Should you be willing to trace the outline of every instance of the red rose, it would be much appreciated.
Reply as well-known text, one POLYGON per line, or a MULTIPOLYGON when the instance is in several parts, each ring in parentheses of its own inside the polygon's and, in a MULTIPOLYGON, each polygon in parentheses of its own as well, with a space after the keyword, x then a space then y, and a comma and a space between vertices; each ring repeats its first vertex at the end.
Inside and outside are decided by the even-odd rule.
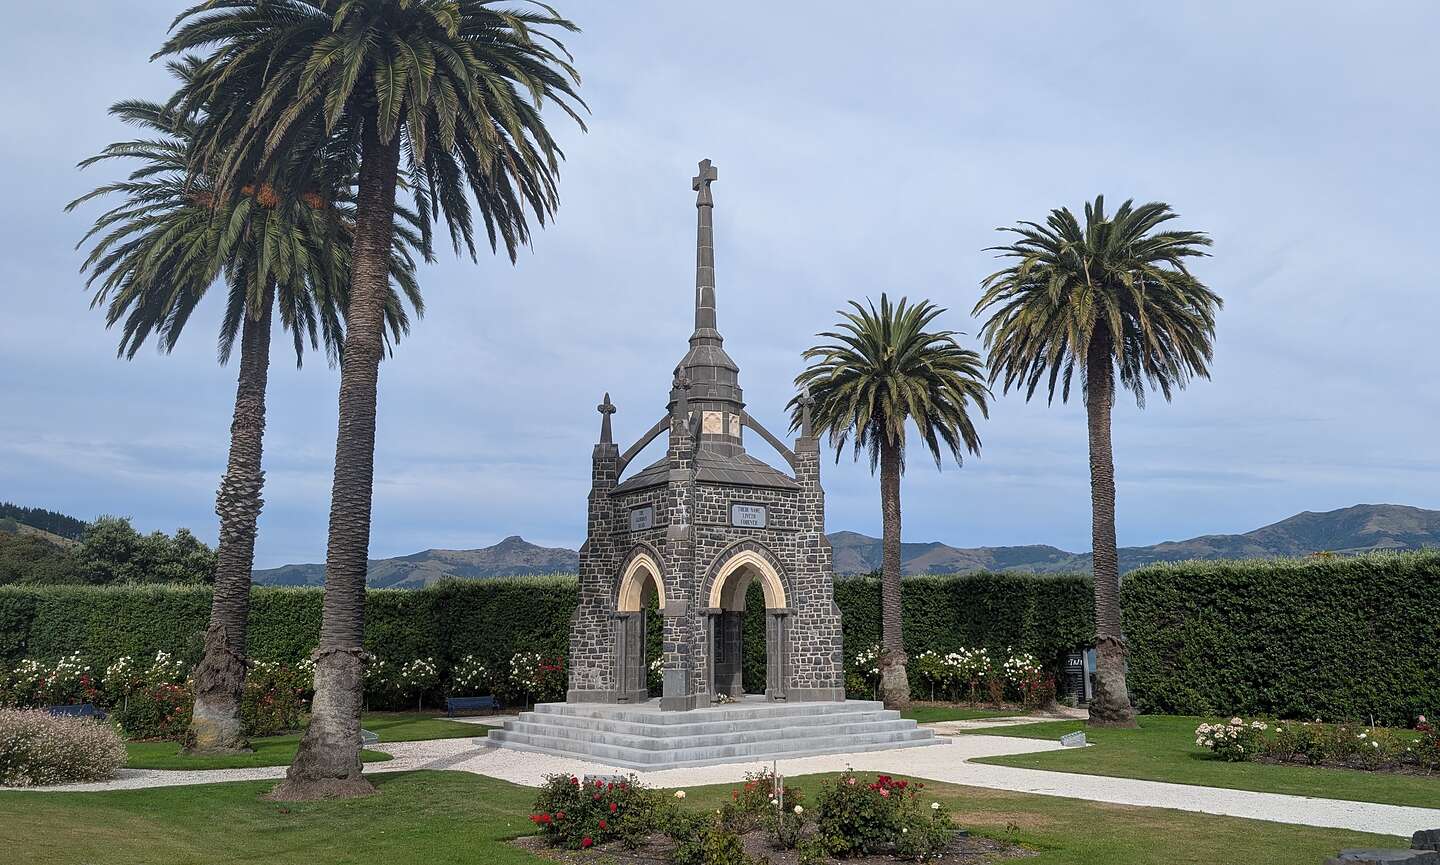
POLYGON ((612 802, 610 805, 610 811, 612 814, 616 813, 618 807, 617 803, 612 802))
POLYGON ((605 819, 601 819, 598 824, 600 829, 603 830, 607 829, 607 822, 605 819))
POLYGON ((593 840, 590 836, 586 836, 582 838, 581 845, 582 849, 588 848, 593 846, 593 840))

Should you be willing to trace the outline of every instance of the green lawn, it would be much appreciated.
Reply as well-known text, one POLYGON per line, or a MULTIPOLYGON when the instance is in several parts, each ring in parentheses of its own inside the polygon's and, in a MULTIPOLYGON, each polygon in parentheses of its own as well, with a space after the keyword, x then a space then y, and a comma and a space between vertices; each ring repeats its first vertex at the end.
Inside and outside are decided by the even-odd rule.
MULTIPOLYGON (((505 843, 532 830, 527 817, 535 791, 488 778, 453 772, 410 772, 372 776, 380 795, 358 800, 294 804, 268 803, 258 798, 272 783, 244 783, 102 793, 54 793, 0 792, 0 847, 14 865, 66 865, 96 862, 118 865, 254 862, 317 865, 445 865, 449 863, 543 863, 505 843)), ((962 824, 981 834, 1013 838, 1038 852, 1033 865, 1209 865, 1236 862, 1263 862, 1267 865, 1314 865, 1344 847, 1401 845, 1401 839, 1332 830, 931 784, 924 793, 946 801, 962 824)), ((687 805, 712 808, 726 797, 727 786, 691 789, 687 805)), ((818 778, 791 779, 812 794, 818 778)))
MULTIPOLYGON (((128 768, 165 769, 205 769, 242 768, 289 765, 302 734, 295 733, 252 740, 253 753, 247 754, 207 757, 182 755, 176 742, 127 742, 128 768)), ((488 735, 489 727, 454 722, 432 714, 386 712, 365 714, 362 718, 362 727, 376 733, 382 742, 400 742, 447 738, 480 737, 488 735)), ((365 761, 382 761, 390 759, 389 755, 376 751, 366 750, 362 752, 365 761)))
POLYGON ((1080 721, 1046 722, 1009 727, 967 731, 966 735, 997 735, 1055 740, 1065 733, 1084 729, 1093 747, 1035 754, 980 759, 975 762, 1085 774, 1132 778, 1226 788, 1434 808, 1440 808, 1440 775, 1418 776, 1292 765, 1223 762, 1194 744, 1194 728, 1209 719, 1179 716, 1142 716, 1137 730, 1089 729, 1080 721))
POLYGON ((919 723, 929 723, 945 721, 982 719, 997 717, 1012 717, 1027 714, 1024 710, 1014 709, 1003 709, 971 708, 959 706, 935 705, 914 705, 902 711, 902 717, 915 720, 919 723))

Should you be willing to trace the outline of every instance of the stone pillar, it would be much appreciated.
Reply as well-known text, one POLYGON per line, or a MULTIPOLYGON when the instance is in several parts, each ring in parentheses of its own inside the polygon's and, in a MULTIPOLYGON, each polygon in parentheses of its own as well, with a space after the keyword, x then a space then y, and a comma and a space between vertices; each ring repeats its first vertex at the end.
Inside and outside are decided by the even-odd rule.
POLYGON ((788 609, 766 609, 766 641, 767 653, 766 698, 773 701, 783 701, 788 699, 789 692, 788 683, 791 677, 789 623, 792 611, 788 609))
POLYGON ((579 600, 572 622, 568 662, 567 702, 614 702, 620 687, 616 667, 616 623, 613 617, 612 585, 619 562, 613 536, 618 519, 609 494, 618 482, 619 449, 609 438, 610 415, 614 410, 607 396, 600 408, 603 417, 601 442, 596 444, 592 453, 592 485, 587 508, 587 540, 581 549, 578 572, 579 600))
POLYGON ((664 666, 661 710, 686 710, 696 708, 700 689, 696 684, 704 672, 694 667, 697 659, 696 643, 704 637, 705 624, 695 597, 693 514, 695 498, 694 460, 695 434, 691 421, 688 400, 689 382, 677 374, 675 389, 676 399, 672 405, 668 452, 667 528, 665 537, 666 601, 663 626, 664 666))
POLYGON ((841 629, 841 614, 833 594, 833 553, 825 532, 825 501, 820 479, 820 446, 818 438, 810 434, 808 418, 802 435, 795 442, 795 475, 799 487, 799 553, 794 581, 805 600, 788 623, 787 641, 791 669, 796 671, 790 679, 788 698, 792 701, 809 700, 844 701, 843 639, 841 629))

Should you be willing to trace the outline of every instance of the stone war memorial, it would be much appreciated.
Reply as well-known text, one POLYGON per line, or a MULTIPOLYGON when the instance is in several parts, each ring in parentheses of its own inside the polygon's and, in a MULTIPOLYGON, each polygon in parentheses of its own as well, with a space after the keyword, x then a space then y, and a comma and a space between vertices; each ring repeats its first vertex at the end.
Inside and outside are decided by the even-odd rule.
POLYGON ((832 553, 826 536, 819 442, 811 430, 803 399, 801 432, 791 449, 746 410, 737 364, 726 351, 717 324, 712 185, 719 173, 707 158, 692 181, 698 220, 693 329, 687 352, 676 367, 664 411, 646 433, 622 452, 612 435, 613 406, 607 394, 600 406, 600 438, 593 451, 587 539, 580 552, 580 598, 571 629, 567 701, 537 706, 489 737, 504 746, 588 758, 626 767, 649 768, 881 749, 943 742, 877 702, 845 700, 840 612, 833 599, 832 553), (745 694, 742 684, 742 638, 748 589, 757 582, 763 592, 766 659, 764 694, 745 694), (646 638, 651 627, 663 633, 663 690, 658 700, 648 696, 646 638), (789 467, 785 472, 746 452, 746 434, 762 438, 789 467), (667 444, 661 459, 630 472, 633 459, 661 435, 667 444), (660 621, 652 621, 645 601, 653 596, 660 621))

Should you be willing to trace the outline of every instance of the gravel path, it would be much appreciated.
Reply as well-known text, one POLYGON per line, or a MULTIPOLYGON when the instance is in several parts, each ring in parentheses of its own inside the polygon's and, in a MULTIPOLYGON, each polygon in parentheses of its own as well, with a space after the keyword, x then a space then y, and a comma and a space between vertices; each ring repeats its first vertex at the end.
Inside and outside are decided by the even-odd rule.
MULTIPOLYGON (((997 736, 958 736, 944 746, 781 760, 777 769, 786 776, 841 771, 848 767, 867 772, 888 772, 967 786, 1126 805, 1167 808, 1185 811, 1402 836, 1440 825, 1440 809, 1375 804, 976 764, 974 758, 1059 750, 1057 742, 997 736)), ((424 769, 463 771, 536 787, 548 773, 627 774, 631 771, 563 757, 499 748, 481 738, 380 744, 371 747, 393 754, 393 760, 367 764, 367 772, 378 773, 424 769)), ((124 770, 112 781, 43 788, 48 791, 113 790, 283 778, 285 767, 200 771, 124 770)), ((732 782, 770 763, 737 763, 639 773, 648 784, 669 789, 732 782)))

